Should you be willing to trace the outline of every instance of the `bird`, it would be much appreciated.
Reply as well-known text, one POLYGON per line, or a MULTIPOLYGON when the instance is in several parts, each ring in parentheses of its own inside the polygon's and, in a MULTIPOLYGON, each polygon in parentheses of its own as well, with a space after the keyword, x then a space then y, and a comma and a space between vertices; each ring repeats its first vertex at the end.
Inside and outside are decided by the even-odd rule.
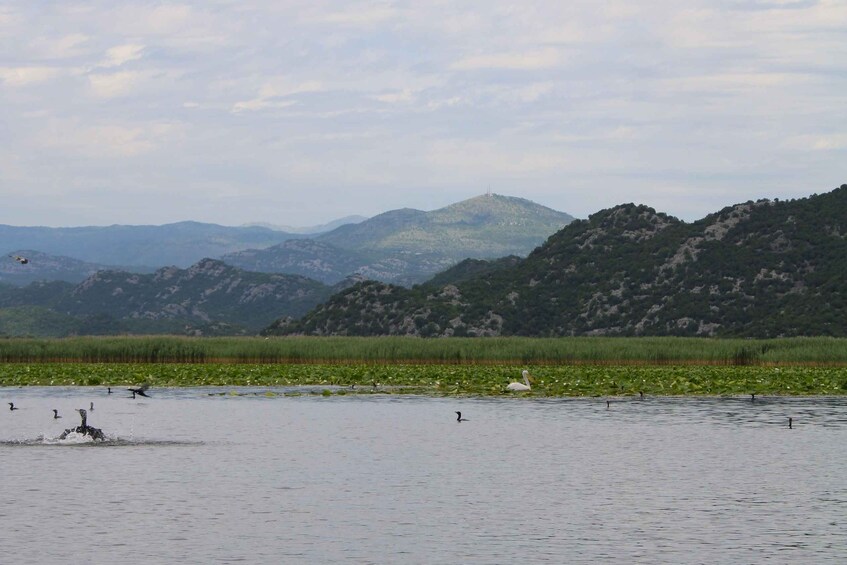
POLYGON ((27 264, 29 261, 29 259, 25 257, 17 255, 10 255, 14 260, 21 264, 27 264))
POLYGON ((101 429, 96 428, 87 425, 87 413, 85 409, 77 409, 81 417, 81 424, 75 428, 71 428, 67 429, 60 435, 59 439, 65 439, 72 433, 76 433, 84 436, 88 436, 95 440, 105 440, 105 436, 101 429))
POLYGON ((20 408, 15 407, 14 403, 12 402, 10 402, 8 403, 10 407, 10 411, 18 410, 20 408))
POLYGON ((59 415, 57 409, 53 409, 54 415, 54 419, 58 419, 63 417, 59 415))
POLYGON ((145 392, 149 387, 149 383, 143 383, 140 387, 136 388, 127 388, 128 391, 132 392, 132 397, 133 399, 138 395, 150 398, 145 392))
POLYGON ((90 402, 90 411, 94 412, 94 403, 92 402, 90 402))
POLYGON ((107 394, 112 394, 111 387, 107 387, 107 394))
POLYGON ((462 419, 461 412, 459 411, 454 412, 457 414, 457 421, 459 422, 468 421, 467 419, 463 418, 462 419))
POLYGON ((523 370, 522 375, 524 380, 524 384, 517 382, 513 382, 508 385, 506 390, 513 391, 527 391, 531 390, 529 382, 529 378, 530 376, 528 370, 523 370))

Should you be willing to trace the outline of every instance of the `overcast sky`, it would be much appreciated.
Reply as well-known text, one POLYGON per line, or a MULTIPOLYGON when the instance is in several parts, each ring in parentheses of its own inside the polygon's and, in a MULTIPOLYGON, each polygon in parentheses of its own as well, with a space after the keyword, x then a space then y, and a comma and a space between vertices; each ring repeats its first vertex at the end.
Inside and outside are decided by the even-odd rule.
POLYGON ((0 224, 60 226, 167 223, 188 220, 234 225, 252 222, 308 226, 351 214, 371 215, 402 207, 431 210, 490 191, 524 198, 579 217, 625 202, 646 204, 685 220, 696 220, 727 205, 752 199, 805 197, 847 183, 847 0, 502 1, 498 0, 333 1, 319 0, 206 0, 194 2, 6 0, 0 12, 0 224))

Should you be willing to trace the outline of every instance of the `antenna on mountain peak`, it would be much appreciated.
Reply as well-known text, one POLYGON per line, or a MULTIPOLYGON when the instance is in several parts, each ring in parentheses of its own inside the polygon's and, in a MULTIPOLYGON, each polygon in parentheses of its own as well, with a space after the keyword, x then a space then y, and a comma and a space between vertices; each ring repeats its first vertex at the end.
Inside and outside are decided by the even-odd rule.
POLYGON ((492 195, 491 189, 489 184, 486 194, 487 197, 491 197, 492 195))

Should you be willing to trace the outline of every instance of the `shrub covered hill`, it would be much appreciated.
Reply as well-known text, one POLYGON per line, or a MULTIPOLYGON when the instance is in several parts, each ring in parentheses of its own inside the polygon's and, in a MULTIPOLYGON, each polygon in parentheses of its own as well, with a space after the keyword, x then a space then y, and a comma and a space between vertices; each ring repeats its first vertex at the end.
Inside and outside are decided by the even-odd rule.
POLYGON ((65 282, 37 282, 21 288, 0 284, 0 335, 62 336, 75 334, 166 333, 197 335, 225 335, 254 334, 281 316, 300 316, 340 289, 301 276, 250 272, 232 267, 218 260, 204 259, 186 269, 167 267, 150 274, 138 274, 114 270, 98 271, 77 285, 65 282))
POLYGON ((438 276, 435 281, 408 289, 369 280, 348 288, 297 321, 289 319, 279 320, 265 331, 272 334, 470 336, 520 335, 529 336, 620 335, 744 336, 766 337, 816 335, 847 336, 847 184, 831 192, 791 201, 759 200, 729 207, 690 224, 642 205, 626 204, 598 212, 586 220, 575 221, 551 237, 525 259, 490 264, 490 269, 465 262, 438 276))

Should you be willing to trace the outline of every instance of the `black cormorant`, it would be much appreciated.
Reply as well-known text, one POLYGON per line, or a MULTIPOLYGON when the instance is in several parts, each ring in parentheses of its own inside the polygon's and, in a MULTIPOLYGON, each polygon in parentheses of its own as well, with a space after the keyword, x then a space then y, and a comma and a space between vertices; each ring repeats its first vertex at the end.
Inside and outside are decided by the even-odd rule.
POLYGON ((72 433, 76 433, 81 435, 88 436, 95 440, 104 440, 106 439, 101 429, 96 428, 87 425, 87 412, 83 409, 77 409, 81 417, 81 424, 75 428, 71 428, 67 429, 60 435, 59 439, 65 439, 72 433))
POLYGON ((150 398, 145 392, 149 387, 149 384, 145 383, 140 386, 141 387, 135 388, 128 388, 127 390, 133 393, 133 398, 138 395, 150 398))

